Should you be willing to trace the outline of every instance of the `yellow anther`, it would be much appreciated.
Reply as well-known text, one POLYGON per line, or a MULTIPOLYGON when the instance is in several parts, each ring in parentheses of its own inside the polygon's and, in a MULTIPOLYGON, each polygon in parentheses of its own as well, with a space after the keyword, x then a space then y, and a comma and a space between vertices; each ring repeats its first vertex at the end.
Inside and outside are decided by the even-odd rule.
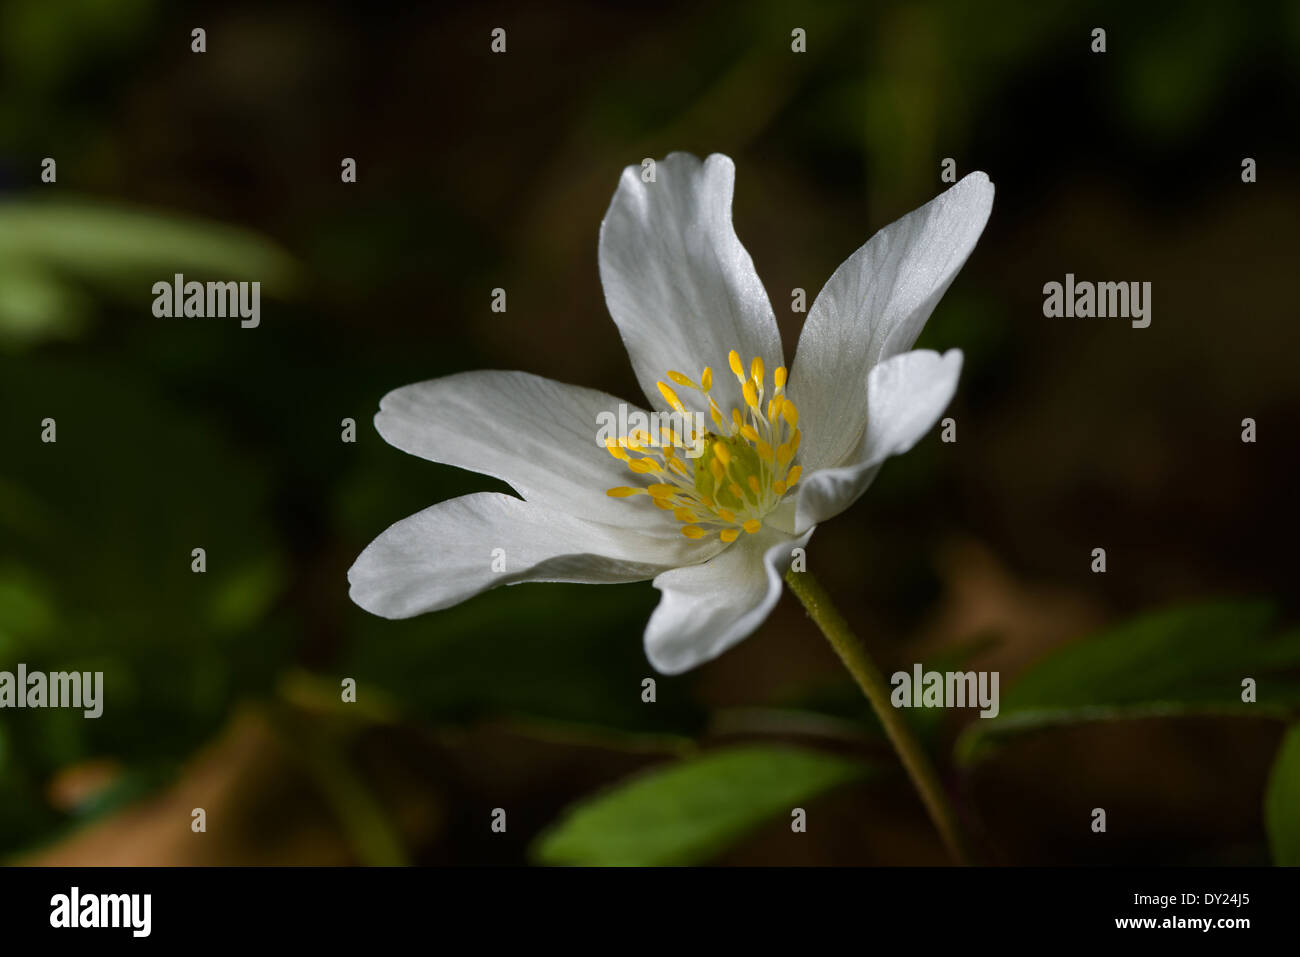
POLYGON ((781 413, 789 425, 793 428, 797 427, 798 423, 798 411, 794 403, 787 399, 782 406, 781 413))
POLYGON ((742 392, 746 405, 753 409, 757 409, 758 403, 757 391, 752 380, 746 380, 742 386, 742 392))
POLYGON ((796 429, 790 441, 791 450, 796 452, 800 444, 802 435, 801 431, 796 429))
POLYGON ((738 430, 741 428, 743 420, 740 411, 733 408, 731 412, 732 423, 734 429, 738 430))
POLYGON ((654 505, 662 510, 671 510, 675 507, 672 501, 665 498, 660 498, 652 497, 652 501, 654 505))
POLYGON ((712 385, 712 372, 711 367, 705 367, 701 375, 701 380, 700 384, 702 391, 706 392, 710 390, 712 385))
POLYGON ((730 452, 724 444, 720 442, 715 442, 713 446, 713 452, 722 465, 724 469, 730 464, 732 456, 730 452))
POLYGON ((714 401, 710 398, 710 415, 715 424, 719 427, 721 427, 723 419, 721 411, 714 401))
POLYGON ((762 440, 758 440, 755 444, 755 449, 761 459, 769 461, 772 457, 772 448, 770 444, 762 440))
POLYGON ((635 473, 642 474, 661 471, 660 466, 652 460, 647 458, 641 458, 643 459, 629 460, 628 465, 629 469, 635 473))
POLYGON ((761 522, 756 519, 750 519, 744 523, 743 527, 745 532, 752 534, 756 533, 761 527, 761 522))
POLYGON ((678 458, 674 457, 669 459, 668 464, 671 469, 676 472, 684 478, 691 478, 692 474, 689 468, 678 458))
POLYGON ((777 389, 781 389, 785 386, 787 379, 787 369, 783 366, 779 366, 774 372, 774 381, 777 389))
POLYGON ((793 487, 798 481, 802 472, 802 466, 796 465, 789 470, 786 477, 787 487, 793 487))
POLYGON ((744 382, 745 378, 743 367, 739 355, 735 350, 730 350, 728 357, 729 365, 733 373, 739 381, 744 382))
POLYGON ((728 490, 737 499, 741 498, 743 494, 741 487, 737 483, 733 482, 729 483, 728 490))
POLYGON ((706 533, 704 529, 695 525, 686 525, 681 528, 681 533, 688 538, 693 539, 701 539, 706 533))
POLYGON ((747 479, 747 483, 750 489, 757 495, 761 494, 761 485, 757 477, 751 474, 747 479))
POLYGON ((629 457, 628 452, 623 448, 614 440, 608 440, 606 443, 606 448, 610 455, 620 460, 627 461, 629 457))
POLYGON ((730 528, 721 531, 719 537, 722 542, 727 543, 734 542, 740 533, 740 529, 730 528))
POLYGON ((685 408, 673 389, 661 380, 657 385, 661 393, 669 404, 675 411, 685 413, 685 408))
POLYGON ((750 425, 746 424, 740 428, 741 435, 751 442, 760 442, 758 432, 750 425))
POLYGON ((648 486, 646 490, 651 496, 660 497, 674 495, 678 490, 676 486, 666 483, 655 483, 648 486))
POLYGON ((673 514, 674 518, 683 523, 688 523, 696 520, 696 515, 689 509, 682 507, 678 507, 673 510, 673 514))
POLYGON ((720 460, 714 458, 709 463, 709 468, 712 475, 716 481, 720 481, 724 476, 726 471, 720 460))
POLYGON ((667 373, 668 378, 678 385, 688 388, 697 389, 697 387, 693 381, 682 373, 670 370, 667 373))
POLYGON ((785 482, 779 480, 772 483, 773 492, 778 496, 784 495, 787 489, 787 486, 785 482))
POLYGON ((607 490, 606 493, 609 497, 622 498, 644 493, 645 489, 630 487, 614 487, 607 490))
POLYGON ((751 360, 750 375, 751 379, 759 386, 763 384, 765 367, 762 358, 756 356, 751 360))
POLYGON ((783 443, 777 447, 777 461, 779 465, 787 465, 793 456, 793 450, 789 443, 783 443))
POLYGON ((729 510, 724 508, 721 508, 716 510, 718 516, 723 522, 731 523, 735 521, 734 513, 729 510))

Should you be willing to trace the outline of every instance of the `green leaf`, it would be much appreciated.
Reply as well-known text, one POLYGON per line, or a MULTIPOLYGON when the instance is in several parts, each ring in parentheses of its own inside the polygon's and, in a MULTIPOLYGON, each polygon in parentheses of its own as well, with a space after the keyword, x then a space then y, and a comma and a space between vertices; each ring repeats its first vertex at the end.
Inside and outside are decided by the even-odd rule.
POLYGON ((998 718, 973 721, 958 740, 955 751, 959 762, 970 763, 985 755, 997 737, 1053 725, 1137 717, 1221 713, 1285 717, 1300 701, 1300 686, 1282 673, 1300 666, 1300 631, 1276 634, 1276 611, 1270 603, 1254 601, 1220 601, 1187 605, 1148 614, 1056 650, 1032 665, 1002 696, 998 718), (1243 678, 1257 681, 1258 702, 1246 703, 1241 700, 1243 678))
POLYGON ((783 747, 751 746, 720 751, 648 771, 574 807, 533 845, 533 856, 541 863, 612 866, 688 865, 708 860, 774 815, 790 812, 794 807, 837 786, 869 775, 871 768, 859 761, 811 751, 783 747))
MULTIPOLYGON (((141 273, 154 280, 170 280, 172 272, 204 271, 207 275, 190 277, 257 280, 281 292, 294 281, 296 264, 279 246, 251 230, 174 214, 114 205, 89 200, 19 201, 0 203, 0 262, 19 260, 35 262, 81 277, 116 283, 137 282, 141 273)), ((151 302, 147 285, 139 294, 145 303, 151 302)))
POLYGON ((1264 800, 1265 821, 1274 862, 1283 866, 1300 866, 1300 723, 1291 726, 1283 739, 1271 772, 1264 800))
POLYGON ((0 347, 22 346, 48 339, 72 339, 82 330, 89 310, 87 298, 40 267, 12 258, 0 266, 0 347))

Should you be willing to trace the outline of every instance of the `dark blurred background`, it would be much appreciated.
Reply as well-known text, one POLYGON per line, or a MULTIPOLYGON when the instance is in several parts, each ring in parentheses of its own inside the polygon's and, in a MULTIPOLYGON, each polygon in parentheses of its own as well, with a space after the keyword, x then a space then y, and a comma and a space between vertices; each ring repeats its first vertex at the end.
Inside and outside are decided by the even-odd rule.
MULTIPOLYGON (((104 717, 54 710, 0 713, 0 855, 32 863, 515 863, 538 859, 536 837, 568 808, 637 773, 744 743, 782 744, 870 763, 877 775, 809 798, 810 833, 794 836, 781 812, 685 858, 733 863, 927 864, 945 860, 925 814, 824 640, 788 595, 755 637, 694 673, 658 680, 658 703, 641 702, 643 625, 658 596, 649 583, 612 587, 522 585, 403 623, 372 618, 347 600, 346 568, 388 524, 447 497, 501 485, 387 447, 369 422, 386 390, 459 370, 514 367, 640 399, 597 278, 596 233, 623 166, 680 149, 736 159, 735 221, 777 311, 789 360, 803 317, 790 311, 793 287, 813 297, 835 268, 876 230, 941 191, 940 162, 989 172, 998 193, 986 233, 917 345, 965 350, 955 445, 932 436, 886 467, 867 498, 814 536, 809 561, 888 670, 947 659, 1001 672, 1005 690, 1041 655, 1150 611, 1239 596, 1279 603, 1282 622, 1295 622, 1296 320, 1300 3, 1245 3, 491 3, 424 5, 5 0, 0 26, 0 669, 104 670, 104 717), (262 324, 153 318, 151 284, 173 274, 263 281, 262 324), (1070 272, 1080 279, 1152 282, 1153 322, 1043 318, 1041 286, 1070 272), (341 678, 358 680, 357 704, 339 702, 341 678), (341 158, 357 159, 358 182, 340 183, 341 158), (1108 572, 1090 572, 1092 548, 1107 548, 1108 572), (508 313, 490 311, 492 288, 508 290, 508 313), (190 572, 193 547, 207 549, 207 574, 190 572), (507 53, 489 51, 492 28, 507 29, 507 53), (44 418, 57 420, 57 444, 39 441, 44 418), (355 445, 339 440, 345 416, 358 421, 355 445), (1091 53, 1093 27, 1107 30, 1107 53, 1091 53), (57 160, 57 183, 40 182, 43 158, 57 160), (194 807, 207 810, 207 834, 190 831, 194 807), (1244 417, 1258 421, 1258 442, 1240 441, 1244 417), (1258 182, 1242 183, 1242 158, 1257 160, 1258 182), (488 827, 496 807, 510 815, 505 835, 488 827), (793 28, 807 30, 807 53, 791 52, 793 28), (207 53, 191 52, 193 28, 206 30, 207 53)), ((953 743, 973 711, 926 717, 928 740, 986 860, 999 863, 1262 863, 1270 859, 1260 798, 1285 724, 1272 717, 1192 715, 1084 722, 1014 738, 978 763, 952 760, 953 743), (1106 836, 1087 827, 1096 806, 1111 815, 1106 836)))

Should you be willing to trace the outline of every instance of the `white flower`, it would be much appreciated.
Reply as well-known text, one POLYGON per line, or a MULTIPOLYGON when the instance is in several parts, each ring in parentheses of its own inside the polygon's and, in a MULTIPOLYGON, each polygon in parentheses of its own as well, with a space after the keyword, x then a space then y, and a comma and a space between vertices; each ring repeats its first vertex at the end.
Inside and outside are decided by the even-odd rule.
POLYGON ((972 173, 934 200, 877 233, 836 269, 808 312, 788 379, 772 306, 731 221, 734 166, 728 156, 673 153, 658 164, 656 182, 642 182, 639 165, 626 168, 599 233, 599 268, 608 306, 652 409, 671 408, 709 416, 705 453, 693 461, 639 433, 605 449, 594 440, 600 415, 621 405, 614 396, 521 372, 473 371, 400 388, 384 397, 374 423, 387 442, 411 454, 500 478, 523 496, 481 492, 437 504, 390 527, 364 550, 348 573, 352 600, 373 613, 396 619, 449 607, 497 585, 534 581, 610 583, 651 579, 663 595, 644 632, 647 657, 660 672, 678 673, 713 658, 754 631, 777 602, 792 548, 805 545, 817 524, 845 510, 865 491, 886 457, 907 451, 934 425, 954 394, 963 356, 958 352, 907 351, 976 242, 990 214, 994 189, 984 172, 972 173))

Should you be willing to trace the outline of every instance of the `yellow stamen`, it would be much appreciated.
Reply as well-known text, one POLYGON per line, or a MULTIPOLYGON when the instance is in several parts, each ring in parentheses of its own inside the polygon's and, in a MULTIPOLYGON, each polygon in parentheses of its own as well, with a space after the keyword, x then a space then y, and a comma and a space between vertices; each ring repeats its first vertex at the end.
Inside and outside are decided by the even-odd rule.
POLYGON ((789 371, 782 365, 773 370, 774 392, 768 397, 764 358, 755 355, 746 368, 735 350, 728 352, 727 363, 740 385, 742 402, 723 409, 709 393, 713 383, 712 366, 703 366, 698 384, 680 371, 668 370, 657 386, 667 405, 678 414, 690 415, 677 390, 684 387, 702 394, 712 421, 711 430, 690 423, 682 430, 666 424, 655 424, 653 437, 646 429, 633 429, 628 435, 604 442, 607 451, 647 483, 644 488, 616 487, 606 493, 618 499, 647 493, 656 508, 670 513, 680 523, 683 536, 695 540, 716 534, 723 545, 737 541, 742 531, 752 535, 762 528, 764 519, 799 481, 803 470, 794 464, 802 435, 798 427, 798 410, 784 393, 789 371))
POLYGON ((661 380, 657 385, 661 393, 672 408, 676 411, 682 413, 686 411, 684 406, 673 389, 661 380))
POLYGON ((730 350, 728 357, 729 365, 733 373, 741 383, 745 382, 745 377, 743 367, 739 355, 735 350, 730 350))

